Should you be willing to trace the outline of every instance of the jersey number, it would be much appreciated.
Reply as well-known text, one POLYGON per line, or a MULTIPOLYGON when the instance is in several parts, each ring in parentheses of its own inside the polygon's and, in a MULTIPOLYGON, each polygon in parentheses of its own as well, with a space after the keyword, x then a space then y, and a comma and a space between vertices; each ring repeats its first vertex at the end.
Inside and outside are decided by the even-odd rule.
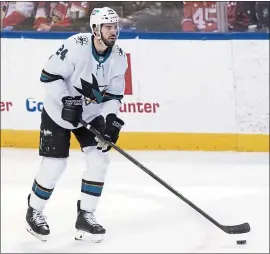
POLYGON ((193 17, 194 21, 194 23, 198 25, 196 26, 200 29, 205 29, 206 25, 204 24, 207 22, 216 22, 216 18, 212 17, 209 17, 209 14, 213 13, 214 8, 208 8, 202 9, 204 8, 200 8, 194 13, 193 17))
POLYGON ((63 60, 64 60, 66 55, 68 51, 68 49, 64 49, 64 45, 62 45, 61 48, 60 47, 56 53, 56 55, 60 55, 60 59, 63 60))

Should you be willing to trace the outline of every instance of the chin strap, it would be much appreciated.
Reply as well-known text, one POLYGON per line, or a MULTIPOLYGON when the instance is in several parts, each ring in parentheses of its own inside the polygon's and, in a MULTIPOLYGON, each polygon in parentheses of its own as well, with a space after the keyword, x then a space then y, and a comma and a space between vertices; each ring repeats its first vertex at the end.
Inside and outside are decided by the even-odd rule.
POLYGON ((98 28, 98 34, 101 36, 97 36, 97 33, 94 33, 94 35, 103 45, 108 47, 102 39, 101 30, 102 25, 101 24, 98 28))
POLYGON ((108 45, 106 45, 104 41, 100 38, 99 40, 104 46, 108 47, 108 45))
POLYGON ((100 36, 97 36, 96 33, 93 34, 95 38, 97 38, 104 46, 108 47, 110 46, 106 45, 104 41, 103 41, 101 36, 101 32, 99 32, 100 36))

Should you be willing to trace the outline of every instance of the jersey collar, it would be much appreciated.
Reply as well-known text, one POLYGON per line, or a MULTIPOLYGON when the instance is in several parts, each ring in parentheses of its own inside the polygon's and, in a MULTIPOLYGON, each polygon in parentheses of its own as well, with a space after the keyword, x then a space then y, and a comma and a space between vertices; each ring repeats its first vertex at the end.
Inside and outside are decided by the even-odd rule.
POLYGON ((94 36, 92 36, 92 54, 97 62, 99 62, 99 64, 101 64, 105 62, 109 57, 112 51, 112 47, 108 47, 104 53, 105 54, 100 55, 96 50, 95 46, 94 45, 94 36))

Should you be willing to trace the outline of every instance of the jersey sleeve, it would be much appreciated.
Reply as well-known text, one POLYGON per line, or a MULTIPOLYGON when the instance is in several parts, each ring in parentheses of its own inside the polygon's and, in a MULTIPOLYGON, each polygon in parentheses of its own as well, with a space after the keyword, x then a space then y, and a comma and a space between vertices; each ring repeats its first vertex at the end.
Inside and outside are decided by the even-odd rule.
POLYGON ((192 2, 184 2, 183 12, 182 29, 184 31, 189 32, 193 32, 197 31, 197 28, 193 20, 193 6, 192 2))
POLYGON ((119 48, 119 52, 117 51, 112 70, 111 71, 111 78, 107 91, 108 93, 116 95, 124 95, 125 83, 125 74, 128 67, 127 58, 126 54, 120 49, 119 48))
POLYGON ((72 73, 74 71, 76 59, 75 54, 75 45, 73 37, 70 37, 60 45, 60 46, 55 52, 47 61, 41 74, 40 80, 42 83, 46 92, 53 98, 61 104, 61 98, 68 95, 68 91, 67 86, 64 80, 69 77, 72 73))
POLYGON ((102 108, 103 111, 103 115, 105 118, 108 114, 113 113, 117 115, 119 111, 121 104, 121 99, 122 99, 124 95, 125 85, 125 73, 128 67, 126 55, 122 52, 121 55, 117 55, 117 58, 115 59, 115 63, 113 67, 111 75, 111 79, 107 90, 103 97, 103 101, 104 101, 102 108))
POLYGON ((103 102, 102 108, 104 119, 108 114, 112 113, 117 115, 119 111, 121 104, 121 99, 122 99, 124 95, 125 85, 125 80, 124 76, 116 76, 118 77, 114 77, 111 81, 109 88, 104 95, 103 98, 104 104, 103 102))

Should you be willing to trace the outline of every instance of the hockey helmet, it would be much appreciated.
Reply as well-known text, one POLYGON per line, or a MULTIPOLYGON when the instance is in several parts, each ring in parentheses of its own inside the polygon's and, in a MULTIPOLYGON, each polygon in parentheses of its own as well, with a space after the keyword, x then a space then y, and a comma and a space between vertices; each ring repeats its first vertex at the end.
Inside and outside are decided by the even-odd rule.
POLYGON ((90 16, 90 25, 92 33, 95 37, 102 41, 101 27, 103 25, 101 24, 116 23, 118 24, 118 31, 116 37, 117 38, 119 34, 119 17, 117 13, 112 9, 108 7, 104 7, 102 8, 94 8, 90 16), (97 31, 97 32, 94 30, 95 28, 97 31))

